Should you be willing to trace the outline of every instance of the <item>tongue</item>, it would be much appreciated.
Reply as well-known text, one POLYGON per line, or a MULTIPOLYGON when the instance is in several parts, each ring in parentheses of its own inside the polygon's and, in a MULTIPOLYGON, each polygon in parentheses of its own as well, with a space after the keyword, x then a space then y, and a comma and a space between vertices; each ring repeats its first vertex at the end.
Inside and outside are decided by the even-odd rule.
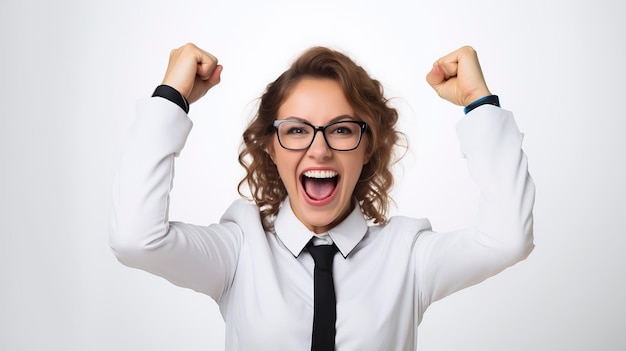
POLYGON ((331 195, 335 187, 335 182, 333 178, 318 179, 314 178, 305 178, 303 184, 304 184, 304 188, 309 197, 316 200, 320 200, 326 198, 331 195))

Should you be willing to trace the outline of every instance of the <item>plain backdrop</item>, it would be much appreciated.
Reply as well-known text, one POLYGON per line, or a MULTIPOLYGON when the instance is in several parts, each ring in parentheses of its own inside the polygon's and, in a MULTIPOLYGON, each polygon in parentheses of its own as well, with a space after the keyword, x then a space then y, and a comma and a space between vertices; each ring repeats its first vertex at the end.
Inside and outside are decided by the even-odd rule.
POLYGON ((625 162, 624 73, 625 38, 624 5, 618 1, 500 1, 494 0, 386 1, 203 1, 195 0, 81 1, 3 0, 0 9, 0 350, 222 350, 224 325, 215 303, 209 297, 174 286, 162 279, 118 264, 108 246, 111 186, 137 100, 149 96, 162 79, 170 50, 190 41, 216 55, 224 66, 222 83, 190 109, 194 128, 178 163, 170 218, 200 224, 215 223, 229 204, 237 198, 236 186, 243 173, 236 160, 241 133, 267 83, 275 79, 299 53, 316 44, 345 51, 382 83, 401 115, 400 127, 410 139, 410 151, 397 168, 393 213, 430 218, 436 230, 444 231, 472 225, 477 194, 460 156, 454 126, 463 117, 462 109, 439 99, 423 79, 435 59, 467 43, 477 49, 490 90, 500 96, 503 107, 513 111, 525 138, 524 145, 537 188, 535 215, 536 249, 527 260, 478 285, 455 294, 429 307, 419 331, 419 350, 626 350, 625 162))

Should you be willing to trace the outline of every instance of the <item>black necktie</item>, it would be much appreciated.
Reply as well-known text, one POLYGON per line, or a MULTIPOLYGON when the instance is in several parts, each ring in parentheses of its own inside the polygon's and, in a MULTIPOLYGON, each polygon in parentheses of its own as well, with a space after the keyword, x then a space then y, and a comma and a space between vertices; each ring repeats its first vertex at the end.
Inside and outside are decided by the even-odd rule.
POLYGON ((336 328, 335 330, 336 318, 336 300, 332 272, 333 259, 337 250, 336 245, 323 245, 315 246, 310 243, 308 249, 315 262, 314 275, 314 312, 311 351, 334 351, 336 328))

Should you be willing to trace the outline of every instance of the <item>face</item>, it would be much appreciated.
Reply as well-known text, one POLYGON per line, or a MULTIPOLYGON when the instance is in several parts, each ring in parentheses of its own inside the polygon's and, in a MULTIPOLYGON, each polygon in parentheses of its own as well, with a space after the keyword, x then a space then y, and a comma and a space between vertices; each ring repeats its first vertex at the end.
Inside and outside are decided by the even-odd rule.
MULTIPOLYGON (((305 150, 295 151, 282 148, 276 136, 269 151, 271 157, 287 190, 293 212, 312 232, 321 233, 327 231, 342 221, 352 211, 352 194, 360 175, 363 165, 367 163, 366 150, 367 138, 365 134, 357 149, 350 151, 336 151, 329 148, 321 132, 317 132, 311 147, 305 150)), ((338 120, 357 120, 353 109, 348 102, 339 84, 329 79, 303 78, 293 89, 291 93, 279 108, 277 119, 299 119, 316 126, 323 126, 338 120)))

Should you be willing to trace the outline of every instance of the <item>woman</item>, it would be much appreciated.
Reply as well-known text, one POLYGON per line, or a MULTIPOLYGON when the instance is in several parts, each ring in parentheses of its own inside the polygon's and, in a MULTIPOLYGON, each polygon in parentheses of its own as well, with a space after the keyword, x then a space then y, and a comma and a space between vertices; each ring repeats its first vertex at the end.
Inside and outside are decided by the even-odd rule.
POLYGON ((386 218, 392 177, 389 168, 398 138, 396 110, 388 106, 379 83, 345 55, 325 48, 311 48, 265 90, 256 116, 244 133, 240 161, 248 173, 239 187, 248 184, 254 203, 238 200, 226 211, 219 223, 207 227, 168 221, 168 197, 172 182, 175 156, 180 153, 191 128, 186 109, 220 81, 222 67, 214 56, 189 43, 172 51, 164 80, 151 99, 141 100, 115 185, 111 245, 121 263, 157 274, 176 284, 210 295, 219 305, 226 325, 226 349, 233 350, 333 350, 414 350, 417 344, 417 328, 427 307, 436 300, 481 281, 526 258, 532 249, 532 215, 534 188, 521 147, 522 139, 511 113, 499 108, 497 98, 488 91, 474 49, 463 47, 437 60, 426 79, 441 97, 465 108, 467 114, 456 129, 470 173, 482 193, 476 227, 449 233, 435 233, 427 220, 401 217, 386 218), (329 248, 331 263, 324 269, 316 256, 318 250, 329 248), (319 293, 323 278, 329 285, 329 293, 319 293))

